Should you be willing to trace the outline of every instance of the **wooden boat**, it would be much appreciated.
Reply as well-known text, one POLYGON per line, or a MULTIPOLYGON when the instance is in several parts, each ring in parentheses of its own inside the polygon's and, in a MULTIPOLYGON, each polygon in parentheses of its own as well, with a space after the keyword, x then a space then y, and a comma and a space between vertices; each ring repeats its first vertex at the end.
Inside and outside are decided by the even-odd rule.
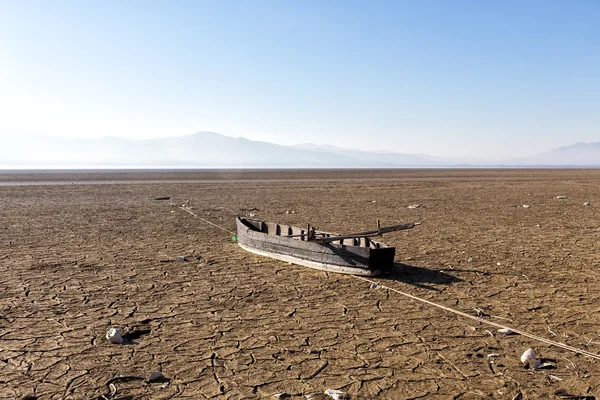
POLYGON ((394 265, 395 247, 370 239, 383 233, 412 228, 416 225, 412 223, 381 228, 379 224, 377 230, 345 235, 340 235, 315 230, 308 225, 306 229, 240 217, 237 217, 237 241, 243 249, 256 254, 295 264, 326 271, 367 276, 374 276, 390 271, 394 265))

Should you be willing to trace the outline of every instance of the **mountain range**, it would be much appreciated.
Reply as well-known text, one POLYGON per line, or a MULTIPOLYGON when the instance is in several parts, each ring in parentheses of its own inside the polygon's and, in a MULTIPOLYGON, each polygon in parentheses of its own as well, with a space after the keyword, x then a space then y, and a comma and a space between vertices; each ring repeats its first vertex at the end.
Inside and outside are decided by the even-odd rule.
POLYGON ((11 138, 10 144, 0 145, 0 166, 17 168, 21 166, 68 167, 149 167, 244 168, 392 168, 415 167, 493 167, 497 166, 584 167, 600 167, 600 142, 590 143, 577 143, 526 158, 499 161, 474 158, 467 159, 434 157, 423 154, 412 154, 393 152, 379 152, 342 148, 329 145, 302 144, 291 146, 285 146, 266 142, 230 137, 211 132, 200 132, 187 136, 138 140, 110 137, 98 139, 63 139, 46 137, 26 138, 11 138))

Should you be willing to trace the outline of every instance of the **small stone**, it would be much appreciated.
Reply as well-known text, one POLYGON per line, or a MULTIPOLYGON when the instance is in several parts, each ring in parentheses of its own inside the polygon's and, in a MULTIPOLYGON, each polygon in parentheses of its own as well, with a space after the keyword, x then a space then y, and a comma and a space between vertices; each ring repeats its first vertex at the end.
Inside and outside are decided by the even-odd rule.
POLYGON ((530 206, 532 205, 523 204, 522 207, 527 209, 528 208, 532 207, 530 206))
POLYGON ((568 197, 564 195, 563 195, 556 196, 556 199, 568 199, 568 197))
POLYGON ((501 262, 497 262, 496 264, 497 266, 501 266, 502 265, 501 262))
POLYGON ((582 205, 586 206, 590 206, 590 202, 588 202, 590 201, 586 202, 582 205))
POLYGON ((324 393, 332 398, 332 399, 337 400, 344 400, 349 399, 349 396, 344 392, 339 390, 327 389, 324 393))
POLYGON ((186 261, 185 256, 178 256, 177 261, 178 262, 182 262, 186 261))
POLYGON ((373 283, 371 283, 370 288, 371 289, 376 289, 378 287, 377 284, 373 283))
POLYGON ((509 328, 501 328, 500 330, 499 328, 497 332, 503 334, 507 335, 511 335, 516 334, 516 332, 509 328))
POLYGON ((147 379, 147 382, 151 383, 152 382, 158 381, 162 381, 165 379, 164 376, 160 370, 156 370, 149 375, 147 379))
POLYGON ((111 343, 116 344, 123 344, 124 341, 121 335, 121 333, 119 329, 115 328, 111 328, 107 331, 106 335, 106 339, 111 343))
POLYGON ((470 258, 466 261, 470 263, 473 262, 473 258, 470 257, 470 258))
POLYGON ((528 363, 532 360, 535 360, 536 354, 535 350, 531 348, 529 348, 522 354, 520 359, 523 364, 527 364, 528 363))

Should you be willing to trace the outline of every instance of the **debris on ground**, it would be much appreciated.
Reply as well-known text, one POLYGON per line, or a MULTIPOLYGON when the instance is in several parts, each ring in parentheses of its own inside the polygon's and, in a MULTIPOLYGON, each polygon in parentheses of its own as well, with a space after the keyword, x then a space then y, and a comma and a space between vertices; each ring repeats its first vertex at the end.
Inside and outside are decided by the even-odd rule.
POLYGON ((566 389, 562 388, 561 388, 554 392, 554 396, 561 398, 572 400, 596 400, 595 396, 591 395, 576 395, 569 393, 566 389))
POLYGON ((106 335, 106 339, 111 343, 116 344, 123 344, 124 341, 122 336, 120 330, 116 328, 111 328, 107 331, 106 335))
POLYGON ((507 335, 511 335, 518 334, 515 331, 509 328, 501 328, 500 330, 499 328, 497 332, 503 334, 507 335))
POLYGON ((520 359, 523 364, 527 364, 531 361, 529 360, 534 360, 536 356, 536 352, 534 349, 530 348, 529 348, 522 354, 520 359))
POLYGON ((477 317, 481 317, 489 315, 482 309, 480 308, 475 308, 472 310, 474 310, 477 316, 477 317))
POLYGON ((155 382, 162 382, 166 380, 166 379, 160 370, 157 370, 153 372, 148 376, 147 381, 148 383, 155 382))
POLYGON ((555 197, 557 198, 555 199, 568 199, 568 196, 560 195, 555 197))
POLYGON ((166 197, 166 196, 164 197, 155 197, 154 200, 158 201, 162 201, 169 200, 172 198, 170 197, 166 197))
POLYGON ((590 206, 590 202, 588 202, 590 201, 586 202, 582 205, 586 206, 590 206))
POLYGON ((525 208, 526 208, 526 209, 531 207, 531 205, 524 204, 520 207, 525 208))
POLYGON ((185 256, 178 256, 177 258, 177 262, 182 262, 186 261, 186 260, 185 256))
POLYGON ((406 208, 410 209, 414 209, 425 208, 425 206, 421 204, 413 204, 415 205, 410 205, 406 208))
POLYGON ((327 389, 324 393, 329 396, 335 400, 345 400, 349 399, 349 396, 344 392, 339 390, 327 389))

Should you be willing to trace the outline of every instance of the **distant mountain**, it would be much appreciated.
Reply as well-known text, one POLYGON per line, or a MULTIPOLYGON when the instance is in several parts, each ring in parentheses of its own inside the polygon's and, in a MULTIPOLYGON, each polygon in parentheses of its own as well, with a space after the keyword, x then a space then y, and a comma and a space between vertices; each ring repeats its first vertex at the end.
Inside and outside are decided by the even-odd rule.
POLYGON ((370 163, 346 155, 306 150, 242 138, 234 138, 211 132, 199 132, 189 136, 135 140, 110 137, 98 139, 66 139, 43 137, 19 140, 12 139, 8 145, 0 145, 0 165, 18 166, 22 165, 99 166, 191 167, 264 168, 324 168, 329 167, 340 168, 393 166, 385 163, 370 163))
POLYGON ((414 154, 379 151, 365 151, 347 148, 342 148, 329 145, 318 145, 309 143, 290 146, 294 148, 331 154, 336 154, 355 159, 368 164, 376 164, 392 166, 440 166, 449 164, 442 159, 420 154, 414 154))
POLYGON ((538 155, 531 158, 529 161, 537 165, 560 166, 593 166, 600 167, 600 142, 584 143, 582 142, 558 148, 538 155))
POLYGON ((525 159, 502 161, 495 161, 473 158, 439 158, 421 154, 412 154, 383 151, 368 151, 307 143, 293 146, 284 146, 266 142, 230 137, 211 132, 200 132, 187 136, 138 140, 109 137, 98 139, 64 139, 45 137, 33 137, 11 138, 3 144, 0 136, 0 166, 18 166, 105 167, 115 166, 128 167, 187 167, 210 168, 380 168, 423 167, 517 166, 600 166, 600 143, 578 143, 525 159))

